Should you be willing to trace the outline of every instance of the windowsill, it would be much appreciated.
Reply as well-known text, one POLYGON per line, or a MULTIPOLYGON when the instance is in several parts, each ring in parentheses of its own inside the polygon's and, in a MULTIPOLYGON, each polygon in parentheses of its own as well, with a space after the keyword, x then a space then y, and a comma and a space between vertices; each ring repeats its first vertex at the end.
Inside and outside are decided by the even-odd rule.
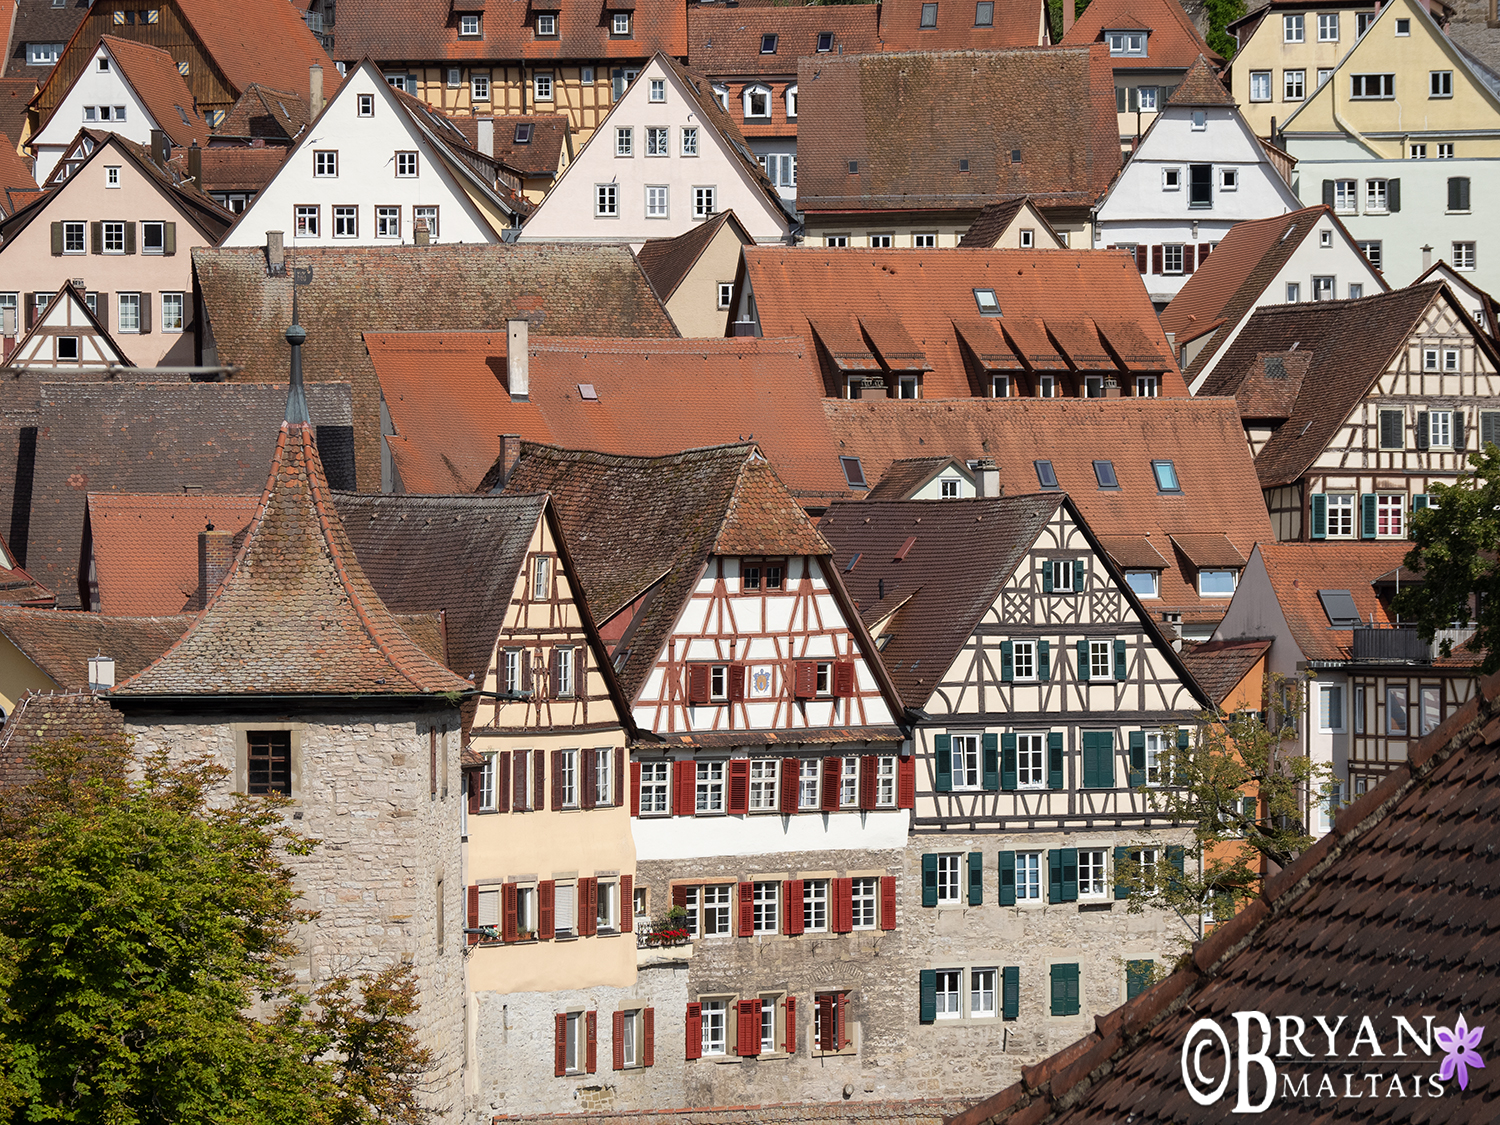
POLYGON ((1471 210, 1446 210, 1444 214, 1451 215, 1468 215, 1472 213, 1471 210))

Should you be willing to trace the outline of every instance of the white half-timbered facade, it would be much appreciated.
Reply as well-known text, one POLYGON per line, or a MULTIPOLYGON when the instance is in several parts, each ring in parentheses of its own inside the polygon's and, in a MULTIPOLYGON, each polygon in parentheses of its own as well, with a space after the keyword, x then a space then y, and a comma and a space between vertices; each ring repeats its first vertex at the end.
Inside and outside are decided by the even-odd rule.
POLYGON ((77 373, 86 372, 103 373, 116 366, 133 366, 90 307, 88 298, 68 281, 37 316, 33 327, 11 348, 6 348, 5 367, 43 374, 52 371, 77 373))

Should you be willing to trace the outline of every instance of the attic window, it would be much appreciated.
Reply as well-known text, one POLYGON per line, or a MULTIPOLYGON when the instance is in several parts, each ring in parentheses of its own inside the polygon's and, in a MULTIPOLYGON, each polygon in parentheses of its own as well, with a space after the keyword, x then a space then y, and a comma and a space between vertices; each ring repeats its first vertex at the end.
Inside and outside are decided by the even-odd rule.
POLYGON ((937 24, 938 3, 924 3, 921 8, 920 23, 920 27, 925 29, 936 28, 937 24))
POLYGON ((859 168, 858 160, 852 160, 848 162, 848 170, 849 174, 858 174, 859 168))
POLYGON ((978 310, 982 315, 993 316, 1000 316, 1002 312, 994 289, 984 288, 986 289, 974 289, 973 293, 978 310))
POLYGON ((1151 463, 1159 492, 1181 492, 1180 486, 1173 461, 1169 460, 1156 460, 1151 463))
POLYGON ((591 384, 577 384, 581 400, 586 401, 598 401, 598 395, 595 385, 591 384))
POLYGON ((1093 465, 1099 489, 1118 489, 1119 485, 1112 462, 1108 460, 1094 460, 1093 465))
POLYGON ((975 27, 992 27, 994 6, 993 0, 979 0, 976 4, 975 27))
POLYGON ((110 72, 110 60, 107 56, 103 56, 97 59, 97 68, 99 72, 110 72))
POLYGON ((866 489, 868 486, 859 457, 840 456, 839 460, 843 473, 850 488, 866 489))
POLYGON ((364 118, 373 117, 374 113, 374 95, 370 94, 360 94, 358 97, 358 105, 357 112, 358 116, 364 118))
POLYGON ((1022 149, 1013 149, 1011 152, 1011 163, 1017 164, 1022 162, 1022 149))
POLYGON ((1147 54, 1146 45, 1147 34, 1139 32, 1110 32, 1107 37, 1111 56, 1143 56, 1147 54))
POLYGON ((1040 486, 1044 489, 1057 489, 1059 486, 1052 462, 1047 460, 1034 461, 1034 466, 1040 486))
POLYGON ((772 55, 776 54, 778 38, 777 34, 771 33, 762 35, 760 50, 760 54, 772 55))
POLYGON ((466 14, 459 17, 459 36, 464 37, 478 37, 481 33, 481 18, 479 14, 466 14))
POLYGON ((829 32, 822 32, 818 36, 816 49, 817 53, 829 53, 832 49, 834 38, 834 34, 829 32))
POLYGON ((967 158, 959 159, 959 171, 962 173, 967 173, 970 169, 970 164, 967 158))
POLYGON ((78 360, 79 352, 80 338, 76 336, 58 336, 57 341, 57 359, 62 360, 78 360))
POLYGON ((1349 590, 1319 590, 1319 597, 1331 626, 1337 628, 1346 628, 1359 625, 1361 621, 1361 616, 1349 590))
POLYGON ((528 144, 531 142, 533 125, 529 124, 519 124, 515 126, 514 144, 528 144))

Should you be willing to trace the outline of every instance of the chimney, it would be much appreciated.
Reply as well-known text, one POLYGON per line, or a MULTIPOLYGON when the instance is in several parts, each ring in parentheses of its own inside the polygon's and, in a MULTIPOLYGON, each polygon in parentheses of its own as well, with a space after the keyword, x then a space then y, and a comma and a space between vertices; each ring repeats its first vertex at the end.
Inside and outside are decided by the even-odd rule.
POLYGON ((1121 390, 1118 381, 1113 378, 1107 378, 1104 380, 1103 397, 1107 399, 1117 399, 1121 397, 1121 390))
POLYGON ((524 319, 509 319, 507 323, 507 383, 512 401, 529 401, 529 355, 528 340, 529 322, 524 319))
POLYGON ((152 159, 160 166, 164 168, 170 160, 171 150, 170 143, 164 131, 160 129, 151 129, 150 134, 150 148, 152 159))
POLYGON ((285 276, 286 270, 286 265, 284 245, 284 231, 268 231, 266 245, 268 276, 285 276))
POLYGON ((1429 245, 1425 245, 1421 248, 1422 252, 1422 268, 1424 272, 1430 269, 1432 265, 1433 246, 1429 245))
POLYGON ((426 246, 430 245, 430 233, 425 219, 418 219, 415 224, 413 236, 415 246, 426 246))
POLYGON ((493 116, 481 116, 476 119, 477 123, 477 148, 484 156, 494 157, 495 122, 493 116))
POLYGON ((202 172, 202 151, 195 139, 188 149, 188 178, 193 185, 201 191, 203 187, 202 172))
POLYGON ((999 482, 999 472, 995 461, 991 458, 984 458, 973 462, 971 467, 975 473, 978 487, 978 495, 983 498, 994 498, 1003 495, 1003 490, 999 482))
POLYGON ((501 474, 497 487, 503 487, 511 474, 520 455, 521 441, 520 435, 514 434, 501 434, 500 439, 500 450, 501 474))
POLYGON ((115 659, 101 654, 88 659, 89 691, 96 692, 112 688, 115 684, 115 659))
POLYGON ((323 91, 323 73, 321 65, 315 63, 309 67, 309 106, 311 117, 315 119, 321 112, 324 104, 323 91))
POLYGON ((233 559, 233 533, 226 530, 218 530, 210 523, 198 536, 198 566, 199 582, 198 597, 193 609, 200 610, 204 608, 227 574, 233 559))
POLYGON ((1062 27, 1064 38, 1074 24, 1076 18, 1074 9, 1076 5, 1068 0, 1063 0, 1062 7, 1062 27))

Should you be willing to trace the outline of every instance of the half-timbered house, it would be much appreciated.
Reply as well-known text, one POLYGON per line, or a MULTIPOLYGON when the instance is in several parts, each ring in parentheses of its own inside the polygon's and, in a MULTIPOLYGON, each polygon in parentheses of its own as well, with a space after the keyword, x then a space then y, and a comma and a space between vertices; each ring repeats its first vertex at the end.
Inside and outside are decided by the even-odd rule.
POLYGON ((1277 540, 1357 539, 1406 540, 1411 512, 1427 505, 1433 483, 1451 484, 1466 467, 1469 450, 1500 439, 1500 350, 1445 284, 1435 282, 1352 301, 1322 301, 1258 309, 1221 359, 1199 394, 1235 395, 1277 540))
POLYGON ((1066 493, 1055 492, 987 499, 835 504, 818 525, 834 547, 834 560, 914 721, 915 797, 912 840, 902 878, 907 938, 920 965, 900 989, 911 998, 907 1034, 933 1059, 960 1054, 975 1060, 974 1079, 981 1084, 1079 1036, 1091 1015, 1111 1010, 1141 987, 1150 961, 1161 960, 1197 920, 1157 911, 1126 921, 1115 865, 1127 855, 1146 865, 1183 864, 1189 829, 1153 813, 1145 788, 1163 784, 1164 753, 1188 742, 1208 701, 1066 493), (1005 1054, 979 1061, 1000 1039, 1005 1054))
MULTIPOLYGON (((906 1023, 892 975, 905 912, 898 885, 912 794, 911 759, 905 756, 896 695, 832 563, 830 547, 755 447, 747 442, 651 459, 569 451, 526 443, 504 486, 506 492, 551 492, 566 543, 642 735, 632 751, 629 793, 637 858, 636 905, 645 920, 669 921, 692 945, 647 954, 635 995, 655 1010, 653 1073, 615 1076, 610 1105, 731 1105, 754 1101, 835 1099, 882 1055, 902 1052, 906 1023), (771 1068, 718 1064, 787 1061, 771 1068)), ((541 1090, 543 1105, 561 1100, 541 1090)))

